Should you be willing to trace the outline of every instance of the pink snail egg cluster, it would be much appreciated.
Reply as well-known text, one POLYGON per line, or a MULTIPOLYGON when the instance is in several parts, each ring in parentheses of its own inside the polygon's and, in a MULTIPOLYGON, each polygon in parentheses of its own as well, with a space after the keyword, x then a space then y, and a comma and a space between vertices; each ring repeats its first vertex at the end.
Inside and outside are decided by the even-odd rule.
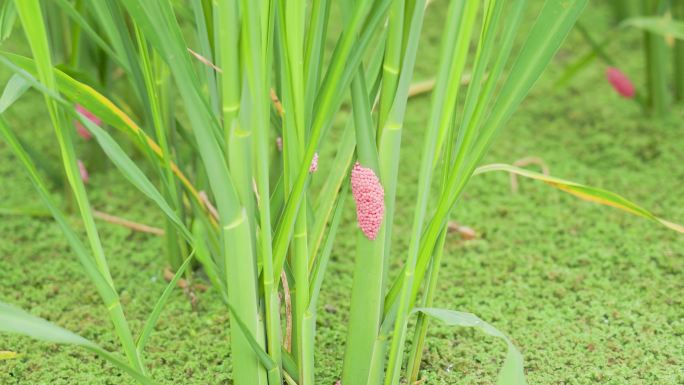
POLYGON ((318 157, 319 159, 318 153, 315 153, 312 159, 309 170, 309 173, 313 173, 317 171, 318 163, 318 157))
POLYGON ((351 171, 351 182, 352 192, 356 205, 357 220, 360 228, 366 237, 371 240, 375 240, 383 219, 384 213, 384 190, 378 178, 372 169, 363 167, 357 162, 351 171))
POLYGON ((625 98, 630 98, 634 97, 635 93, 635 89, 632 83, 627 76, 618 69, 614 67, 609 67, 606 71, 606 77, 613 87, 619 94, 625 98))
MULTIPOLYGON (((101 120, 91 112, 79 104, 77 104, 76 107, 77 112, 85 117, 92 122, 97 125, 101 125, 101 120)), ((91 139, 92 135, 78 120, 75 120, 75 124, 78 134, 86 140, 91 139)))
POLYGON ((81 178, 84 183, 88 183, 89 181, 89 174, 86 168, 84 163, 80 160, 77 160, 77 163, 80 175, 81 178))

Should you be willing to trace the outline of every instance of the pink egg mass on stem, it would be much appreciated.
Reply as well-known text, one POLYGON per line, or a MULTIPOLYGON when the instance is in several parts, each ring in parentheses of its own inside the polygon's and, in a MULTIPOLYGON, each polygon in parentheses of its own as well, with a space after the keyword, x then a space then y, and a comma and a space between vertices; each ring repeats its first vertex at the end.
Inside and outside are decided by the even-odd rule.
POLYGON ((319 158, 318 153, 315 153, 312 159, 309 170, 309 173, 313 173, 317 171, 318 164, 318 160, 319 158))
POLYGON ((366 237, 371 240, 375 240, 383 219, 384 213, 384 190, 379 179, 372 169, 361 166, 357 161, 351 172, 351 180, 352 194, 355 200, 358 225, 366 237))
POLYGON ((635 89, 632 83, 628 77, 618 69, 614 67, 609 67, 606 71, 606 77, 608 81, 613 87, 615 91, 625 98, 633 98, 635 94, 635 89))

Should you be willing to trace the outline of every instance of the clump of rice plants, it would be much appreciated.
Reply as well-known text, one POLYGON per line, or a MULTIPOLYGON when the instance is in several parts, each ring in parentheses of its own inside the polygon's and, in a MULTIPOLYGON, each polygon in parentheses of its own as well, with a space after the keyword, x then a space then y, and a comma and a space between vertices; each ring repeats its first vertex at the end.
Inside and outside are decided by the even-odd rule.
POLYGON ((326 288, 325 276, 343 212, 355 205, 357 243, 341 383, 397 385, 418 380, 429 319, 450 325, 475 328, 506 343, 508 352, 498 378, 498 384, 525 384, 523 356, 505 334, 471 313, 432 307, 449 218, 471 176, 500 170, 541 181, 578 197, 618 208, 680 232, 684 229, 614 193, 508 165, 479 165, 493 140, 539 78, 586 5, 587 0, 546 0, 526 35, 519 34, 531 6, 525 1, 449 1, 428 121, 424 122, 424 137, 416 201, 407 249, 398 249, 391 238, 399 174, 402 133, 427 2, 423 0, 381 0, 367 1, 293 0, 141 1, 137 0, 69 1, 18 0, 4 4, 17 14, 32 56, 0 51, 0 62, 16 74, 6 89, 15 101, 31 86, 43 94, 62 158, 63 174, 87 234, 84 240, 71 226, 66 211, 55 202, 34 158, 1 117, 0 132, 20 161, 102 299, 125 357, 6 303, 0 303, 0 330, 58 343, 75 344, 95 352, 143 384, 155 384, 145 362, 145 346, 175 285, 196 261, 222 299, 230 319, 232 381, 237 384, 314 384, 316 319, 319 293, 326 288), (89 201, 83 162, 79 162, 73 141, 92 138, 126 179, 163 213, 167 260, 176 271, 141 329, 132 330, 124 313, 89 201), (333 129, 339 131, 336 158, 319 156, 333 129), (351 106, 352 118, 339 128, 332 122, 343 106, 351 106), (130 141, 139 150, 140 160, 123 151, 122 141, 130 141), (390 280, 389 265, 403 260, 401 272, 390 280), (324 178, 317 189, 311 178, 324 178), (333 23, 341 30, 333 36, 333 23))

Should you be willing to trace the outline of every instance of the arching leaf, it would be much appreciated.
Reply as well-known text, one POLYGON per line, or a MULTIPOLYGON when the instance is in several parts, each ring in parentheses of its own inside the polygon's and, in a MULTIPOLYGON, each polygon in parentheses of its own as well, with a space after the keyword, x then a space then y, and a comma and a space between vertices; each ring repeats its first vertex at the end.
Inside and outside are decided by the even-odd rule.
POLYGON ((684 226, 671 222, 656 216, 646 209, 613 192, 546 175, 521 168, 505 164, 493 164, 478 167, 473 174, 474 175, 495 171, 504 171, 525 177, 542 181, 551 186, 571 194, 581 199, 600 204, 617 208, 630 213, 659 223, 673 230, 684 233, 684 226))
POLYGON ((497 385, 524 385, 527 383, 525 377, 523 359, 520 352, 505 334, 500 331, 490 324, 471 313, 435 308, 415 308, 413 312, 419 312, 436 319, 449 326, 471 327, 476 328, 487 334, 501 339, 505 341, 508 348, 506 356, 498 377, 497 385))

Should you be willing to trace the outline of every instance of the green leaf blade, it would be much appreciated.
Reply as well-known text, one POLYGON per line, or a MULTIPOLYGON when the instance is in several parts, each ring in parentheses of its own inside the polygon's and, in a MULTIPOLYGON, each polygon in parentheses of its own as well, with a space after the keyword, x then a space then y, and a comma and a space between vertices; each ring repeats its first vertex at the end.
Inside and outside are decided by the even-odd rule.
POLYGON ((663 219, 658 217, 648 210, 614 192, 546 175, 521 168, 505 164, 492 164, 478 167, 472 175, 476 175, 496 171, 502 171, 522 176, 528 178, 542 181, 553 187, 573 195, 581 199, 600 204, 613 207, 640 217, 655 221, 677 232, 684 233, 684 227, 678 224, 663 219))
POLYGON ((475 315, 470 313, 436 308, 415 308, 413 312, 419 312, 436 319, 449 326, 454 326, 475 328, 491 336, 496 337, 505 341, 508 347, 506 357, 498 376, 497 385, 527 385, 524 370, 524 364, 522 355, 509 338, 502 332, 490 324, 484 321, 475 315))
POLYGON ((111 353, 106 351, 94 343, 70 331, 53 324, 41 318, 31 315, 23 310, 0 301, 0 332, 5 333, 20 334, 38 340, 60 344, 73 345, 79 346, 85 348, 94 352, 131 376, 143 385, 156 385, 158 384, 137 370, 126 364, 111 353))

